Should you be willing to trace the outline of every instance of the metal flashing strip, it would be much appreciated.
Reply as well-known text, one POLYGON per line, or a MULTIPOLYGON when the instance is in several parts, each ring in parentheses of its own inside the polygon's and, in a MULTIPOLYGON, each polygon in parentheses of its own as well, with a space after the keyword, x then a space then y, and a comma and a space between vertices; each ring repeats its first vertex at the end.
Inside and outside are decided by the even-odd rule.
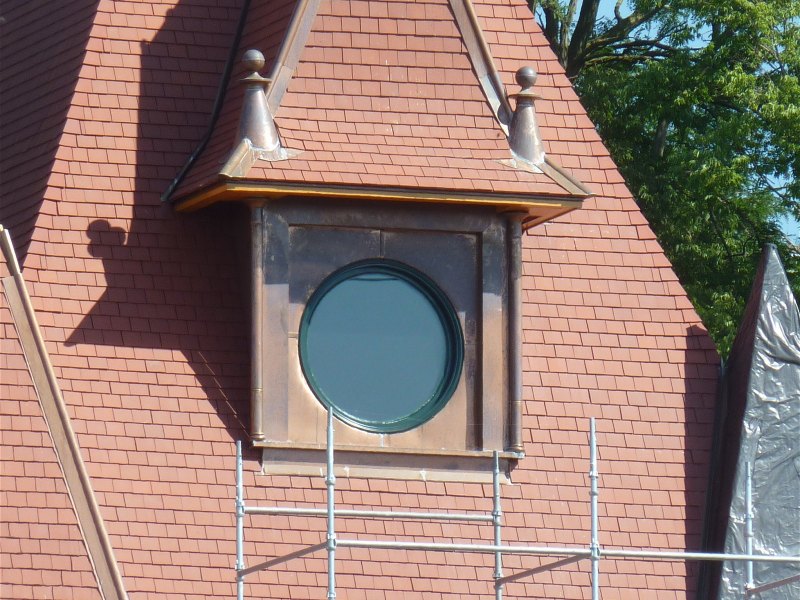
POLYGON ((481 28, 471 0, 449 0, 450 5, 480 85, 503 131, 507 135, 513 111, 508 100, 507 94, 499 73, 494 64, 492 55, 481 28))
POLYGON ((321 0, 300 0, 297 4, 282 45, 273 65, 270 77, 272 83, 266 91, 268 106, 273 115, 277 114, 278 109, 300 59, 301 54, 307 41, 321 2, 321 0))
POLYGON ((549 156, 545 156, 544 162, 538 166, 544 174, 548 175, 553 180, 564 188, 577 196, 584 197, 594 196, 594 193, 589 189, 584 184, 569 173, 559 165, 552 161, 549 156))
MULTIPOLYGON (((561 215, 581 207, 583 196, 540 196, 529 194, 510 194, 487 192, 461 192, 453 190, 440 190, 323 184, 306 184, 289 182, 269 181, 261 182, 251 181, 233 182, 218 182, 193 193, 176 202, 176 211, 189 212, 203 208, 215 202, 255 199, 275 199, 288 197, 356 199, 361 200, 384 200, 429 203, 427 202, 481 206, 493 206, 503 210, 527 210, 536 223, 561 215), (554 213, 543 220, 532 211, 536 210, 554 213)), ((531 221, 527 219, 523 226, 529 227, 531 221)))
POLYGON ((64 478, 91 564, 98 583, 99 591, 104 600, 128 600, 121 576, 89 477, 82 459, 76 434, 72 428, 68 412, 44 343, 8 231, 0 225, 0 244, 10 275, 2 278, 2 284, 31 376, 64 478))

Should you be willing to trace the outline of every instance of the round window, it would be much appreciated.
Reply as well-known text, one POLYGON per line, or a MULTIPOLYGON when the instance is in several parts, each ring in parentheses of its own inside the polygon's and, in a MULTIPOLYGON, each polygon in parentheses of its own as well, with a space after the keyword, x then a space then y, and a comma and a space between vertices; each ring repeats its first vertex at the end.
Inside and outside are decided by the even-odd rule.
POLYGON ((313 392, 326 407, 332 407, 336 416, 356 427, 372 432, 397 432, 409 430, 432 418, 450 399, 460 379, 464 350, 463 334, 455 310, 443 292, 424 274, 402 263, 386 260, 368 260, 346 266, 328 277, 312 295, 302 317, 300 328, 300 355, 303 372, 313 392))

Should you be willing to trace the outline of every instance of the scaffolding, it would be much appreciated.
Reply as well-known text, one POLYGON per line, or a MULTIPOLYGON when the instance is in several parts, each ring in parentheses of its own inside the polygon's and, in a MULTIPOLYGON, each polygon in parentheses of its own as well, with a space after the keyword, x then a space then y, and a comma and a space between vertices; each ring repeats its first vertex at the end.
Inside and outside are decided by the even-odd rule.
POLYGON ((597 444, 594 418, 590 419, 589 445, 590 513, 591 529, 589 547, 520 546, 502 544, 502 518, 499 453, 494 451, 492 481, 493 497, 491 513, 450 513, 335 509, 334 442, 334 412, 329 407, 327 419, 326 466, 326 508, 276 507, 249 506, 245 505, 241 441, 236 442, 236 558, 237 600, 244 600, 245 577, 256 572, 271 568, 300 557, 325 550, 327 554, 327 600, 336 600, 336 553, 339 548, 434 551, 494 554, 494 600, 502 600, 505 584, 585 560, 591 563, 591 600, 600 600, 600 558, 678 561, 744 561, 746 566, 746 582, 742 591, 744 598, 800 580, 800 574, 759 586, 754 585, 753 562, 800 564, 800 556, 753 555, 753 510, 751 488, 752 467, 748 465, 747 473, 746 554, 735 554, 654 550, 633 550, 601 547, 599 541, 597 444), (492 544, 476 544, 374 540, 341 538, 336 535, 335 517, 492 523, 493 527, 492 544), (244 521, 246 515, 325 516, 327 524, 325 541, 246 567, 244 557, 244 521), (508 575, 503 574, 503 554, 533 555, 557 558, 550 562, 508 575))

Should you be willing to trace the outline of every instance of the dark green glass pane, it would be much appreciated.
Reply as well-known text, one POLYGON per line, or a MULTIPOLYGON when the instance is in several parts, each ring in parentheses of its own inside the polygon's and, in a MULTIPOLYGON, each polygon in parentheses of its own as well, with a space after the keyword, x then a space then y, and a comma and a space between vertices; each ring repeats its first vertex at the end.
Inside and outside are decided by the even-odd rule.
POLYGON ((310 368, 316 385, 320 392, 341 411, 358 421, 380 424, 400 420, 414 413, 434 397, 446 375, 448 352, 447 334, 438 310, 427 296, 406 280, 389 273, 359 274, 341 281, 329 290, 317 304, 306 327, 305 361, 310 368))
POLYGON ((333 407, 338 417, 356 427, 377 432, 399 432, 413 428, 433 417, 451 397, 460 379, 464 351, 462 331, 458 317, 448 299, 427 276, 398 261, 376 259, 354 263, 330 275, 312 295, 302 317, 300 329, 300 354, 302 369, 311 388, 322 403, 333 407))

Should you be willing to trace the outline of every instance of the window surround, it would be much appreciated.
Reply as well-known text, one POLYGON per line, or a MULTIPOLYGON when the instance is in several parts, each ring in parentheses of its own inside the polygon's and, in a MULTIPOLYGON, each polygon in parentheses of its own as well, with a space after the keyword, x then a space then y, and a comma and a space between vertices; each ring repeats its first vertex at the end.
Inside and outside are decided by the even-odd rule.
POLYGON ((324 459, 324 409, 306 382, 300 366, 297 333, 304 306, 320 283, 338 269, 365 259, 380 258, 399 259, 431 277, 453 300, 466 338, 465 363, 454 398, 431 422, 403 433, 360 432, 336 420, 337 455, 386 476, 386 466, 400 467, 402 477, 428 469, 440 472, 440 479, 464 479, 464 472, 489 472, 492 452, 497 451, 507 460, 522 456, 519 391, 521 377, 518 345, 520 336, 513 326, 518 323, 520 217, 484 206, 446 206, 423 203, 395 203, 294 199, 250 202, 253 255, 253 317, 251 434, 254 446, 264 448, 265 472, 315 473, 324 459), (436 266, 449 260, 467 264, 436 266))

